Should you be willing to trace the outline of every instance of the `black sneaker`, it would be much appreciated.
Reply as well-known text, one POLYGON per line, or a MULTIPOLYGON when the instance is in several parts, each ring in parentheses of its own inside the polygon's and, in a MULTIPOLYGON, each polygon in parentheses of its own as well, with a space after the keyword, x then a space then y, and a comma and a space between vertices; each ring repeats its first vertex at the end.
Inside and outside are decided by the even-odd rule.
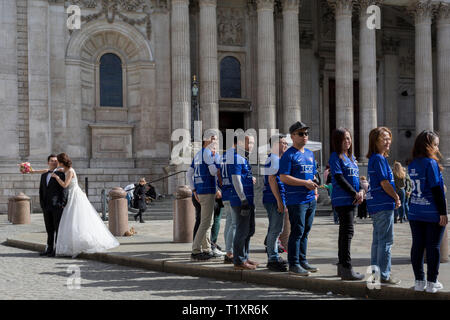
POLYGON ((205 261, 210 259, 214 256, 212 254, 203 252, 201 253, 195 254, 191 254, 191 260, 196 261, 205 261))
POLYGON ((269 261, 267 264, 267 268, 272 271, 281 272, 287 272, 287 265, 282 263, 278 261, 269 261))
POLYGON ((286 265, 289 263, 280 256, 278 259, 278 262, 282 264, 286 265))

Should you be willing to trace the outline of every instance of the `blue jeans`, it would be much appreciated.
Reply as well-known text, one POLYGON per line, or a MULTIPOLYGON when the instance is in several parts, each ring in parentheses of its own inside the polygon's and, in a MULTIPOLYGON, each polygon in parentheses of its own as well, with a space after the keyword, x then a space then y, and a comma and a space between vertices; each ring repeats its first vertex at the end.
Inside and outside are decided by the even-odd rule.
POLYGON ((411 251, 411 261, 416 280, 425 280, 424 275, 424 251, 426 248, 427 264, 427 281, 432 282, 436 282, 438 274, 440 262, 440 246, 445 228, 436 223, 419 221, 409 221, 413 239, 411 251))
POLYGON ((283 229, 284 221, 284 213, 278 212, 277 208, 278 208, 276 203, 263 203, 268 215, 269 223, 267 235, 267 243, 266 241, 268 260, 270 262, 277 262, 279 258, 278 249, 278 242, 277 240, 283 229))
POLYGON ((316 199, 310 202, 305 204, 291 205, 287 205, 291 227, 288 243, 288 260, 290 267, 302 263, 307 263, 306 254, 307 248, 308 234, 311 229, 316 209, 316 199))
POLYGON ((236 215, 237 219, 236 230, 233 242, 233 261, 235 265, 240 265, 247 261, 249 257, 249 249, 250 239, 253 235, 255 231, 255 207, 250 205, 250 210, 249 214, 245 216, 241 215, 241 206, 232 207, 232 209, 236 215))
POLYGON ((385 280, 389 279, 391 270, 391 250, 393 243, 393 232, 394 214, 394 210, 387 210, 385 211, 381 211, 371 215, 373 223, 373 237, 371 251, 371 265, 375 265, 379 267, 381 276, 381 278, 385 280))
POLYGON ((224 201, 224 210, 226 213, 226 222, 224 232, 224 236, 226 252, 228 253, 232 253, 233 251, 233 242, 235 234, 236 228, 237 218, 236 213, 232 209, 229 201, 224 201))
POLYGON ((406 203, 405 199, 406 193, 405 194, 405 189, 400 189, 397 193, 399 197, 401 202, 401 206, 399 208, 394 210, 394 217, 396 221, 398 219, 396 218, 400 218, 402 220, 404 219, 405 215, 405 203, 406 203))

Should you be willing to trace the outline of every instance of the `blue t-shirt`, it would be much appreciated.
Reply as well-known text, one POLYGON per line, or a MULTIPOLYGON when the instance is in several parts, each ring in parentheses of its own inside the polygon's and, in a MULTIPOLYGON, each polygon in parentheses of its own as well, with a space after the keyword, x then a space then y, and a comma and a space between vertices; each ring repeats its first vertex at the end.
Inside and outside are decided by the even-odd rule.
POLYGON ((226 174, 231 184, 231 191, 229 195, 230 206, 241 206, 241 200, 236 192, 234 187, 232 183, 232 176, 237 175, 241 177, 241 181, 243 186, 243 190, 249 205, 254 205, 254 198, 253 183, 251 167, 247 159, 243 157, 238 153, 236 149, 232 148, 232 149, 227 150, 225 159, 226 163, 226 174))
POLYGON ((371 155, 368 164, 369 186, 369 190, 366 196, 368 212, 372 214, 382 211, 389 210, 394 210, 395 206, 395 200, 385 192, 381 185, 382 180, 387 180, 395 190, 395 186, 393 174, 386 158, 380 154, 376 153, 371 155))
POLYGON ((270 187, 269 180, 269 175, 276 175, 276 180, 281 198, 285 205, 285 191, 284 184, 281 182, 279 174, 279 165, 280 159, 277 155, 273 154, 269 154, 265 164, 264 171, 264 178, 263 199, 263 203, 278 203, 270 187))
POLYGON ((217 166, 218 160, 218 153, 213 157, 212 152, 209 148, 202 148, 195 156, 192 162, 191 166, 194 170, 194 185, 196 190, 198 194, 216 194, 216 183, 215 176, 211 175, 209 169, 209 165, 213 165, 217 166))
POLYGON ((355 191, 359 192, 360 188, 359 175, 359 170, 358 166, 354 157, 352 155, 352 161, 347 155, 343 155, 344 159, 341 159, 337 153, 333 152, 330 157, 329 161, 332 186, 331 200, 334 207, 343 206, 348 206, 353 205, 354 197, 342 188, 337 182, 334 175, 338 174, 342 174, 347 181, 355 190, 355 191))
MULTIPOLYGON (((279 174, 286 174, 302 180, 313 180, 316 173, 316 166, 313 152, 305 148, 303 153, 292 145, 283 155, 280 160, 280 165, 279 174)), ((289 205, 308 203, 315 200, 314 191, 302 186, 293 186, 285 184, 286 196, 286 204, 289 205)))
POLYGON ((428 158, 415 158, 408 167, 408 172, 412 182, 413 189, 411 195, 411 200, 409 208, 408 217, 409 220, 415 220, 429 222, 440 222, 440 215, 433 197, 431 189, 436 186, 440 186, 444 197, 445 197, 443 176, 439 169, 438 163, 434 159, 428 158))

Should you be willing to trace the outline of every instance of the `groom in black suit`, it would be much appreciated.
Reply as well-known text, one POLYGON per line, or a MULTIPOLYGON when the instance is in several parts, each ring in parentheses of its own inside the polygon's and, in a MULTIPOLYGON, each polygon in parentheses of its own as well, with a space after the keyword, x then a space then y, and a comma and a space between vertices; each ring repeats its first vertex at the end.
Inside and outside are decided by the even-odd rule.
POLYGON ((48 158, 49 171, 41 175, 40 188, 39 187, 40 204, 43 211, 45 225, 48 236, 47 241, 47 249, 39 255, 43 256, 46 255, 50 257, 55 257, 55 244, 57 240, 57 235, 60 221, 63 213, 63 209, 67 202, 68 194, 67 190, 61 187, 57 181, 53 178, 51 176, 53 172, 59 176, 64 182, 65 178, 65 174, 62 172, 56 171, 58 163, 56 155, 51 154, 48 158))

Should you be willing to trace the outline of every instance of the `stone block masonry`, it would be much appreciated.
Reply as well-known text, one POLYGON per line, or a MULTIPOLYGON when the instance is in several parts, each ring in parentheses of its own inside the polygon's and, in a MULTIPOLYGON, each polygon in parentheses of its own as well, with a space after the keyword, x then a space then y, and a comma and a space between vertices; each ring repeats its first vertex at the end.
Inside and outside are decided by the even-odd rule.
MULTIPOLYGON (((86 191, 85 178, 88 178, 88 198, 97 210, 101 212, 101 193, 104 188, 107 195, 113 187, 118 186, 124 188, 126 185, 138 182, 139 177, 145 177, 148 182, 158 178, 162 175, 153 173, 152 169, 143 169, 120 169, 115 170, 107 169, 77 169, 78 180, 79 184, 83 191, 86 191)), ((6 214, 7 210, 8 198, 16 195, 22 192, 31 198, 32 208, 33 213, 42 212, 39 201, 39 195, 40 175, 36 174, 30 175, 25 175, 18 173, 12 173, 15 169, 2 168, 0 175, 0 214, 6 214)), ((167 183, 160 181, 153 184, 159 194, 166 194, 167 183)))

